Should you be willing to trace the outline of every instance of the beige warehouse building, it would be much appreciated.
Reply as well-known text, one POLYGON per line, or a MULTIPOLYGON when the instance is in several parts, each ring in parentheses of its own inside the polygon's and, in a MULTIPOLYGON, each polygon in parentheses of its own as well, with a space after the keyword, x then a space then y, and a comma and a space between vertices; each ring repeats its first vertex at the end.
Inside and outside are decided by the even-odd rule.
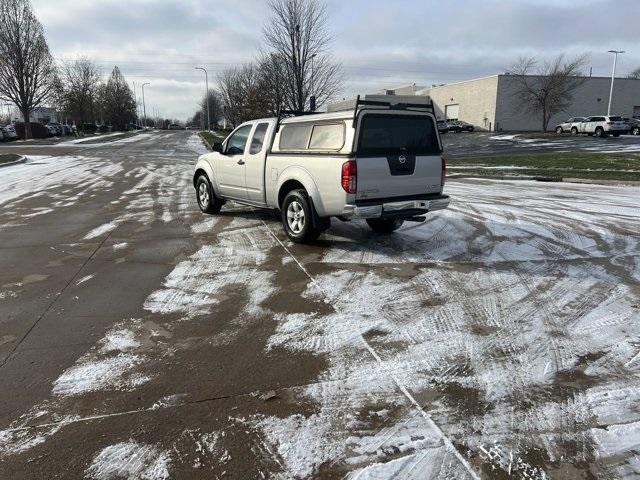
MULTIPOLYGON (((500 74, 492 76, 417 90, 415 95, 426 95, 432 98, 438 119, 458 119, 474 124, 479 130, 494 131, 542 131, 541 113, 534 114, 527 112, 518 98, 514 78, 509 75, 500 74)), ((562 112, 553 116, 548 124, 550 129, 572 116, 606 115, 611 81, 611 77, 589 77, 582 85, 576 88, 571 105, 562 112)), ((640 79, 616 78, 614 85, 614 95, 612 103, 611 114, 620 115, 627 117, 640 116, 640 79)))

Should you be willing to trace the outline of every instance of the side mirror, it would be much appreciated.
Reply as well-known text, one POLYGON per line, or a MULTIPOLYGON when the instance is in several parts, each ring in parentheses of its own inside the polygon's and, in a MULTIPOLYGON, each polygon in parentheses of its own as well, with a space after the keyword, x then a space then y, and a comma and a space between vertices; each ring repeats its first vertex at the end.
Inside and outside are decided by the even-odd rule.
POLYGON ((212 149, 214 152, 223 153, 223 144, 219 142, 217 142, 213 144, 212 149))

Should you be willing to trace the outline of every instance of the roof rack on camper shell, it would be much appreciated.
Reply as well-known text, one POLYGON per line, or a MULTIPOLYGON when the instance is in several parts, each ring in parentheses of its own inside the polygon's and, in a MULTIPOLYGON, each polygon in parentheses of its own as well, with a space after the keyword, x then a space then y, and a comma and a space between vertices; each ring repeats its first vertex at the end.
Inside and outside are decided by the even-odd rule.
MULTIPOLYGON (((407 96, 376 95, 371 96, 367 95, 363 100, 359 94, 353 103, 352 100, 344 102, 344 108, 333 110, 334 112, 353 109, 353 120, 352 124, 355 129, 358 112, 367 107, 374 107, 378 109, 421 111, 427 111, 435 115, 435 110, 432 100, 428 97, 417 97, 426 101, 419 103, 403 101, 407 96), (366 97, 374 97, 371 99, 366 97)), ((284 109, 279 111, 277 117, 276 132, 279 131, 280 123, 283 116, 292 116, 296 117, 300 116, 313 115, 320 113, 316 111, 311 111, 289 110, 284 109)))
POLYGON ((352 124, 354 128, 356 127, 358 111, 360 106, 365 107, 369 106, 389 109, 390 110, 425 110, 429 111, 435 115, 433 103, 431 100, 425 103, 394 102, 390 99, 389 101, 385 100, 369 100, 367 99, 361 100, 360 95, 357 95, 355 103, 353 117, 353 122, 352 124))

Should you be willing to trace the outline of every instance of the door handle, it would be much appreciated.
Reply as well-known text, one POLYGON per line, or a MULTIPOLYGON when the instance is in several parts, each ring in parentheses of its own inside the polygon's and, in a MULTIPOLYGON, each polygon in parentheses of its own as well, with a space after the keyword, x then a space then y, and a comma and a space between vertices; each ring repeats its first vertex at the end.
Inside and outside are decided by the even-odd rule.
POLYGON ((236 163, 239 165, 243 165, 246 163, 241 159, 236 163))

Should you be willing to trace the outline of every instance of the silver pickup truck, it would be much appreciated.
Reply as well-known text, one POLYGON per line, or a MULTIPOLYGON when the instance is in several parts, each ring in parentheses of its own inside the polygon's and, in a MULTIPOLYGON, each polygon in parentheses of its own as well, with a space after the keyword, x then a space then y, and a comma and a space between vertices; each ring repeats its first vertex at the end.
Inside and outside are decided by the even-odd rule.
POLYGON ((227 200, 257 207, 280 209, 284 231, 295 242, 313 241, 330 226, 330 217, 346 221, 362 217, 375 232, 390 233, 399 228, 404 221, 424 221, 424 213, 447 208, 450 198, 443 193, 445 178, 445 163, 441 156, 442 148, 432 104, 398 104, 357 99, 352 111, 299 115, 289 111, 293 116, 252 120, 239 126, 221 143, 215 144, 212 152, 200 156, 196 164, 193 181, 199 206, 203 213, 218 214, 227 200))

